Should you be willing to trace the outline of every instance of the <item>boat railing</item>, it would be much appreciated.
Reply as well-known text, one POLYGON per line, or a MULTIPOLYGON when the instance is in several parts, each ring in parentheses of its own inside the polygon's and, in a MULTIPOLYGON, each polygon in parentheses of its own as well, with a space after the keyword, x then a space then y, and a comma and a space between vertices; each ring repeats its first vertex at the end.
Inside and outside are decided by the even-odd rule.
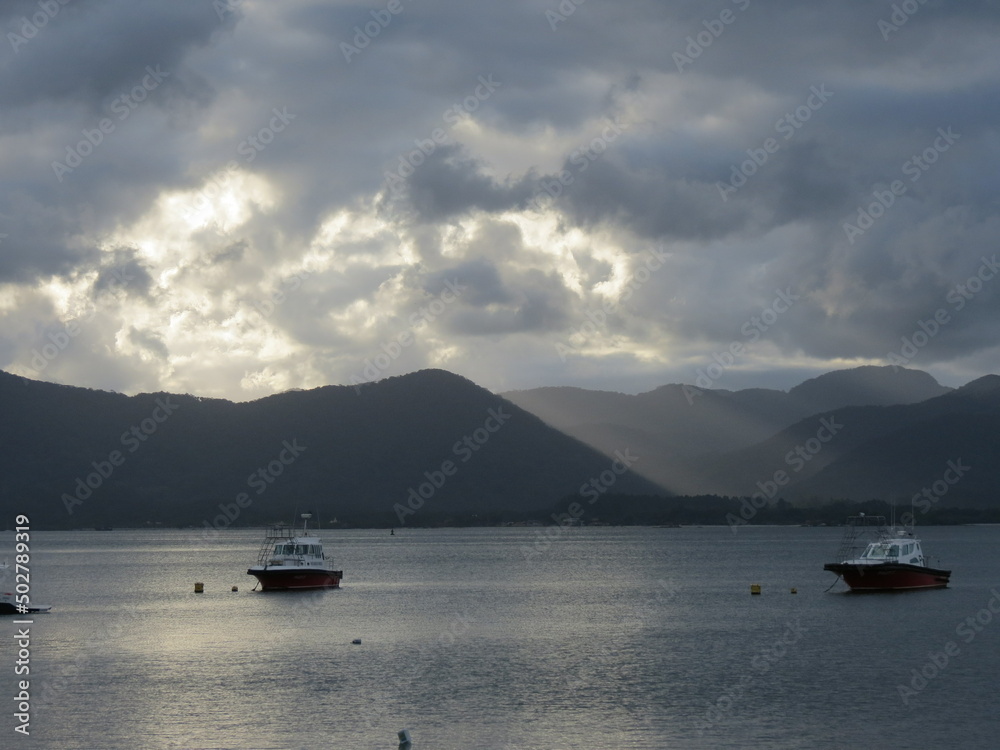
POLYGON ((269 527, 259 552, 258 559, 258 564, 263 565, 268 564, 272 556, 272 552, 275 544, 279 541, 286 541, 292 539, 296 536, 297 531, 294 527, 288 526, 282 524, 269 527))
MULTIPOLYGON (((258 555, 258 565, 266 566, 271 565, 287 565, 291 566, 316 565, 315 557, 304 555, 274 555, 274 549, 278 543, 290 541, 303 534, 304 530, 282 524, 269 527, 258 555)), ((332 567, 333 559, 321 551, 319 558, 325 567, 332 567)))
POLYGON ((837 559, 843 561, 857 559, 870 542, 877 541, 887 541, 890 537, 885 517, 880 515, 857 515, 848 518, 837 559))
POLYGON ((283 524, 268 527, 267 537, 270 539, 291 539, 299 535, 300 530, 294 527, 283 524))

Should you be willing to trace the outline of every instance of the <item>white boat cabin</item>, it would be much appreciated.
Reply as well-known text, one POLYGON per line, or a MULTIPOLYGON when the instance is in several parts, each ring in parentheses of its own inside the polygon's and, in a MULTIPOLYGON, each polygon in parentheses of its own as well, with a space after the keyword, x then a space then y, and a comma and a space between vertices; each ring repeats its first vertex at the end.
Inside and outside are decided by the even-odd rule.
POLYGON ((316 537, 306 536, 280 539, 274 545, 266 564, 270 566, 315 566, 323 563, 326 559, 320 539, 316 537))
POLYGON ((919 541, 911 537, 902 537, 898 538, 886 538, 870 543, 858 559, 850 562, 860 564, 901 563, 924 566, 925 562, 919 541))

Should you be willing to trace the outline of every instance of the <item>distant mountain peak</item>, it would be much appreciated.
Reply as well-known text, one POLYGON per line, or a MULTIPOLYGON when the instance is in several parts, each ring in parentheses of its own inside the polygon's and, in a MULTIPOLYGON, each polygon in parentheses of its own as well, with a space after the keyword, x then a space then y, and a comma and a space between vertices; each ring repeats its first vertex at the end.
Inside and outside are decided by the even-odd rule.
POLYGON ((988 395, 1000 389, 1000 375, 993 374, 989 374, 972 381, 952 392, 956 394, 976 396, 988 395))
POLYGON ((952 389, 940 384, 929 374, 924 371, 890 366, 873 366, 869 365, 830 372, 810 379, 790 389, 789 395, 810 405, 816 412, 843 406, 873 406, 915 403, 949 393, 952 389))

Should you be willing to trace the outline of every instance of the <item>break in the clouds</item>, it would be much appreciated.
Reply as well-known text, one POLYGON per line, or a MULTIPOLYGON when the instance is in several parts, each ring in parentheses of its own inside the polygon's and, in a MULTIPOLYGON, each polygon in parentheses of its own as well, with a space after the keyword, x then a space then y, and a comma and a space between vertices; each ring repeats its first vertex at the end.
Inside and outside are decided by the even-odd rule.
POLYGON ((856 364, 906 363, 954 385, 997 369, 1000 254, 1000 3, 917 0, 818 5, 776 1, 527 0, 499 3, 300 0, 11 0, 0 7, 0 368, 30 377, 122 391, 164 390, 247 399, 290 388, 372 380, 430 366, 448 368, 496 390, 562 383, 632 391, 709 374, 712 386, 787 385, 818 371, 856 364))

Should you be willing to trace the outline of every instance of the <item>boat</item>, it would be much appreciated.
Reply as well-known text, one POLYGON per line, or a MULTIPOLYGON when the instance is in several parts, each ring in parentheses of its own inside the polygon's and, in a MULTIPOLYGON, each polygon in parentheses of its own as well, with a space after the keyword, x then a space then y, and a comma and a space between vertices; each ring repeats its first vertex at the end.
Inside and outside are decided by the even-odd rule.
MULTIPOLYGON (((19 606, 14 593, 6 592, 0 594, 0 615, 39 613, 47 612, 51 610, 51 605, 36 605, 28 604, 19 606)), ((10 566, 8 562, 4 561, 0 566, 0 576, 5 579, 9 574, 10 566)))
POLYGON ((344 572, 333 569, 333 560, 325 555, 321 539, 307 529, 311 514, 306 513, 302 515, 303 523, 301 530, 281 524, 269 527, 258 556, 258 563, 248 569, 247 573, 256 577, 262 591, 274 590, 338 588, 344 572))
POLYGON ((51 610, 51 605, 36 605, 32 604, 18 606, 14 593, 0 593, 0 615, 11 615, 18 614, 20 615, 38 613, 45 613, 51 610))
POLYGON ((839 555, 841 562, 824 564, 824 569, 840 576, 852 591, 867 592, 945 588, 949 583, 951 571, 930 567, 922 551, 921 541, 915 537, 913 527, 900 529, 886 524, 886 517, 861 515, 849 517, 839 555), (865 548, 860 554, 856 554, 863 543, 865 548))

